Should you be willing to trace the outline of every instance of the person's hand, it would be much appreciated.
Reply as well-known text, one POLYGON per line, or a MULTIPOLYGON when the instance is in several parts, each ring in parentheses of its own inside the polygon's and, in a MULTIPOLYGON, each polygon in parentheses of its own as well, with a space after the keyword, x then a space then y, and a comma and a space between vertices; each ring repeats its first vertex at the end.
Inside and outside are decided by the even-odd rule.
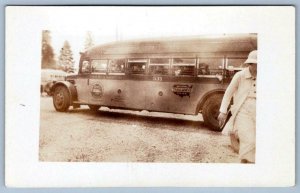
POLYGON ((225 123, 226 119, 226 114, 224 113, 220 113, 218 117, 219 125, 220 126, 221 126, 225 123))

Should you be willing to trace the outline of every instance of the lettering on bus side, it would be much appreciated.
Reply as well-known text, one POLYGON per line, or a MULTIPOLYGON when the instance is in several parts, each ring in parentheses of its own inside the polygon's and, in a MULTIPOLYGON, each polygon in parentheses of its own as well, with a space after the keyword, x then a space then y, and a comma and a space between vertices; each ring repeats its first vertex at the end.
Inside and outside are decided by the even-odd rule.
POLYGON ((177 84, 175 85, 173 85, 172 92, 177 95, 181 97, 187 96, 190 97, 190 92, 191 94, 193 85, 177 84))
POLYGON ((153 79, 153 81, 162 81, 162 77, 158 76, 154 76, 153 79))

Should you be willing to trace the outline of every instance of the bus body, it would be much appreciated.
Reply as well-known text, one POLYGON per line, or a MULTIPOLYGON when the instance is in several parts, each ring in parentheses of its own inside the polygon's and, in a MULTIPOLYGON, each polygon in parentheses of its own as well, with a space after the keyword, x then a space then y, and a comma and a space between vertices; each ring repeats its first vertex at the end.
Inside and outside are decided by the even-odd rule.
POLYGON ((231 79, 235 72, 243 67, 243 63, 246 59, 250 51, 257 49, 257 38, 256 34, 243 34, 239 35, 208 36, 143 40, 118 42, 94 47, 81 54, 78 74, 67 77, 65 81, 58 82, 52 87, 54 108, 58 111, 64 111, 68 110, 69 106, 78 107, 81 105, 88 105, 93 110, 97 110, 102 106, 113 108, 140 110, 197 115, 199 112, 203 114, 204 122, 212 129, 217 130, 219 129, 217 118, 222 97, 231 79))

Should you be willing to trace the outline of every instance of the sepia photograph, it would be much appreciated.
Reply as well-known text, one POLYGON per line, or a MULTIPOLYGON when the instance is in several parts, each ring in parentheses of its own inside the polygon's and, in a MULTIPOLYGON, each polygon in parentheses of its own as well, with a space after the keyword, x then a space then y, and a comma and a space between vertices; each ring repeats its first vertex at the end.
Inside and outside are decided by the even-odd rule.
POLYGON ((194 187, 244 187, 293 186, 295 181, 295 9, 291 6, 99 6, 7 6, 6 11, 6 51, 5 134, 5 182, 8 187, 194 187))
POLYGON ((75 42, 61 38, 59 33, 51 33, 51 29, 42 31, 41 50, 41 109, 39 155, 40 161, 123 162, 184 162, 207 163, 255 163, 256 97, 255 85, 257 58, 257 34, 218 34, 139 39, 127 40, 118 25, 115 29, 115 40, 107 43, 96 43, 104 38, 94 32, 88 31, 80 37, 76 37, 75 42), (233 127, 223 133, 231 136, 233 143, 228 143, 230 137, 222 135, 223 128, 221 122, 225 121, 228 110, 234 114, 233 127), (243 146, 240 151, 239 142, 240 137, 237 133, 240 126, 246 129, 241 132, 243 146), (54 40, 61 43, 61 47, 55 48, 54 40), (79 45, 80 39, 82 47, 74 48, 70 45, 79 45), (77 57, 72 49, 79 50, 77 57), (232 97, 236 94, 235 101, 232 97))

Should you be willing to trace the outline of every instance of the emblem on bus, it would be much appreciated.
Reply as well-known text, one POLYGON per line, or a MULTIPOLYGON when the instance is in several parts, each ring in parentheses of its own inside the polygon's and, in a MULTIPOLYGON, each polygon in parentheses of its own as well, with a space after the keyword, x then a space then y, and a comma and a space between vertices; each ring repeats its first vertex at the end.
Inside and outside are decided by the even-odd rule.
POLYGON ((177 95, 181 97, 188 96, 190 97, 190 94, 192 90, 193 85, 173 85, 172 92, 177 95))
POLYGON ((101 98, 103 94, 103 88, 101 84, 97 84, 93 85, 93 87, 91 91, 92 96, 96 98, 101 98))

